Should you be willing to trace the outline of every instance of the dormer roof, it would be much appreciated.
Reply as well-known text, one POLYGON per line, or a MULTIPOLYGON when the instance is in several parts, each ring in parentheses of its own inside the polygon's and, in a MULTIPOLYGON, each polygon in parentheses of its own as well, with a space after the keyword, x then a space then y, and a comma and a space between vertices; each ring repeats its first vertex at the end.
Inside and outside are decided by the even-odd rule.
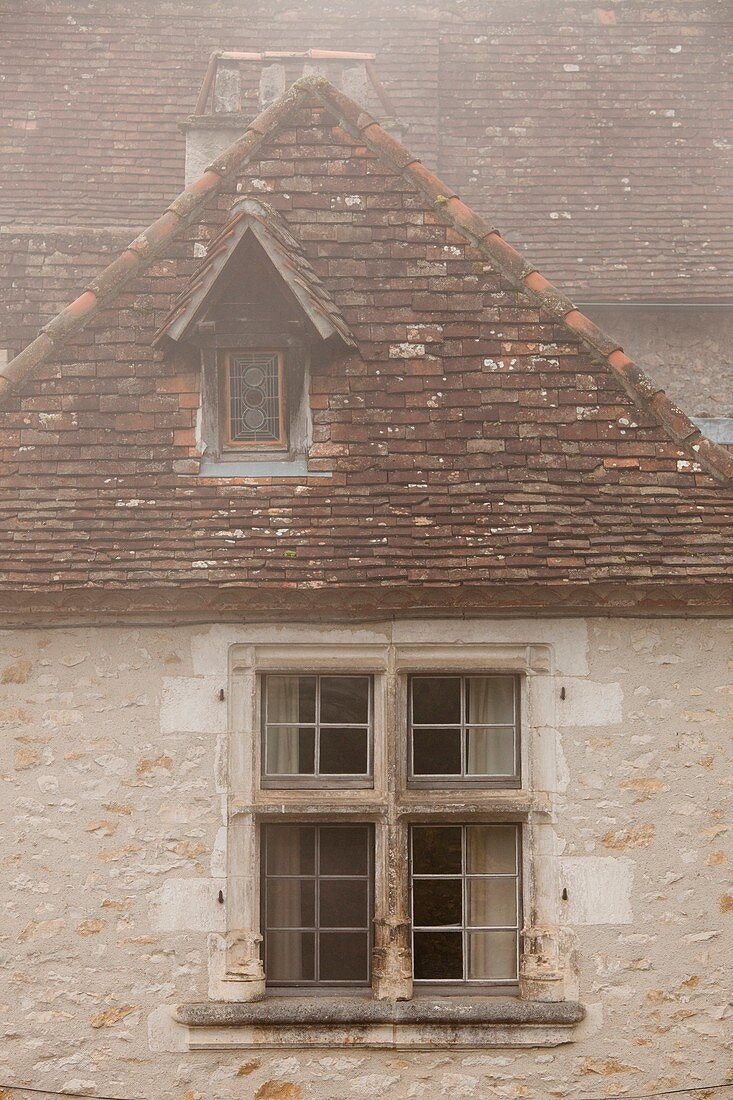
POLYGON ((187 338, 206 309, 235 254, 249 234, 255 239, 322 340, 336 337, 349 347, 355 347, 355 341, 338 307, 309 262, 300 243, 289 229, 285 220, 270 204, 249 198, 235 202, 225 226, 212 243, 205 258, 189 281, 155 336, 156 345, 166 339, 178 342, 187 338))

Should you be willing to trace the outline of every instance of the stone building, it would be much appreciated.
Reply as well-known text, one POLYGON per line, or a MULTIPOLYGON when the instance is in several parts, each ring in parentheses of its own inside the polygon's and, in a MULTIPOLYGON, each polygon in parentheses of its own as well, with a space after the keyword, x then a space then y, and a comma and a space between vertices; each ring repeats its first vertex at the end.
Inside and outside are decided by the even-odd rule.
MULTIPOLYGON (((189 164, 205 140, 218 142, 209 164, 144 232, 77 281, 76 295, 0 372, 3 782, 2 1087, 125 1097, 326 1099, 369 1096, 595 1096, 671 1090, 730 1081, 731 874, 730 819, 731 453, 698 428, 609 337, 394 135, 319 73, 280 88, 280 69, 267 68, 271 102, 221 150, 216 121, 189 126, 189 164)), ((25 272, 24 318, 46 282, 25 272)), ((346 83, 383 102, 355 65, 346 83)))

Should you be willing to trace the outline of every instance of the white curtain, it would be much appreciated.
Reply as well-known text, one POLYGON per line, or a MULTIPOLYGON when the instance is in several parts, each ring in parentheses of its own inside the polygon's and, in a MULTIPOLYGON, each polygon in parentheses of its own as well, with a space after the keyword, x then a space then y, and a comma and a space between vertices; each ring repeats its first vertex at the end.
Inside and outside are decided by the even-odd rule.
MULTIPOLYGON (((274 732, 269 728, 278 723, 298 723, 300 718, 299 709, 299 676, 269 676, 267 683, 267 718, 268 722, 267 769, 270 774, 296 774, 300 771, 299 730, 297 725, 286 730, 281 728, 274 732)), ((268 952, 270 959, 275 953, 277 974, 294 980, 311 976, 303 973, 303 936, 297 933, 277 934, 275 951, 268 952)), ((287 886, 279 890, 279 910, 277 915, 268 912, 268 921, 271 925, 276 919, 279 926, 299 927, 302 923, 301 884, 297 879, 290 879, 287 886)), ((278 873, 297 875, 301 868, 300 833, 298 827, 291 827, 278 835, 278 873)))
MULTIPOLYGON (((516 920, 515 898, 516 882, 514 877, 488 878, 468 878, 467 926, 471 927, 501 924, 512 925, 516 920)), ((468 979, 512 978, 516 976, 516 934, 510 931, 469 933, 468 979)), ((466 864, 469 872, 484 872, 500 868, 505 871, 516 870, 516 857, 510 854, 515 838, 514 829, 509 833, 506 829, 487 826, 471 826, 466 829, 466 864)))
MULTIPOLYGON (((470 677, 468 685, 468 726, 505 723, 508 727, 513 724, 513 680, 509 677, 470 677)), ((506 731, 487 729, 471 729, 468 735, 467 766, 468 774, 481 775, 511 775, 514 770, 513 737, 506 731)))
POLYGON ((270 676, 267 685, 268 751, 268 772, 272 774, 296 774, 300 771, 299 730, 297 726, 287 729, 270 730, 272 726, 282 723, 298 723, 300 718, 299 711, 299 676, 270 676))

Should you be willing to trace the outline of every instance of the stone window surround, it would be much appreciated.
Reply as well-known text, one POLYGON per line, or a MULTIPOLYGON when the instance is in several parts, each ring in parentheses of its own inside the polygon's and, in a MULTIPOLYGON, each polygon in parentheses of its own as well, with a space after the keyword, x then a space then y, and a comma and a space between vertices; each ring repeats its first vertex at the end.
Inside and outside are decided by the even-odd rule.
POLYGON ((236 643, 229 648, 229 715, 226 925, 225 949, 210 959, 210 1002, 178 1006, 176 1018, 187 1030, 187 1048, 351 1045, 398 1049, 435 1047, 550 1046, 569 1041, 585 1011, 575 1000, 575 981, 560 926, 559 909, 561 882, 553 824, 558 785, 555 716, 556 685, 552 647, 546 644, 337 642, 308 641, 308 628, 295 628, 282 643, 236 643), (350 816, 375 824, 375 942, 372 997, 266 994, 260 951, 259 822, 290 820, 294 818, 342 821, 350 816), (516 997, 476 995, 459 988, 452 996, 413 995, 409 941, 409 906, 407 868, 407 825, 414 821, 459 819, 463 821, 514 821, 522 823, 524 918, 522 960, 516 997), (508 672, 521 677, 522 789, 414 790, 406 785, 407 676, 412 672, 508 672), (261 787, 259 676, 271 672, 367 672, 374 676, 374 788, 320 792, 315 806, 312 789, 275 790, 261 787), (400 875, 388 875, 390 865, 404 868, 400 875))

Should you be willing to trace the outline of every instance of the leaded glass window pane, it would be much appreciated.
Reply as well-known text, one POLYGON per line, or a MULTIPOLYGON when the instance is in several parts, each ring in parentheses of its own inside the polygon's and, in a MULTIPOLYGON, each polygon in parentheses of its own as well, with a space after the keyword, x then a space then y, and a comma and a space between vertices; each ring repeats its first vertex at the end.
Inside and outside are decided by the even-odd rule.
POLYGON ((230 352, 226 358, 226 393, 228 442, 232 445, 272 446, 285 445, 284 408, 282 356, 277 352, 230 352))
POLYGON ((286 777, 311 777, 312 782, 354 779, 365 781, 372 775, 372 677, 365 675, 303 675, 269 674, 264 678, 263 702, 264 736, 263 773, 265 778, 286 777))
POLYGON ((373 880, 373 829, 368 825, 277 825, 263 826, 264 861, 263 916, 266 972, 268 983, 284 985, 365 985, 369 984, 372 941, 373 880))

